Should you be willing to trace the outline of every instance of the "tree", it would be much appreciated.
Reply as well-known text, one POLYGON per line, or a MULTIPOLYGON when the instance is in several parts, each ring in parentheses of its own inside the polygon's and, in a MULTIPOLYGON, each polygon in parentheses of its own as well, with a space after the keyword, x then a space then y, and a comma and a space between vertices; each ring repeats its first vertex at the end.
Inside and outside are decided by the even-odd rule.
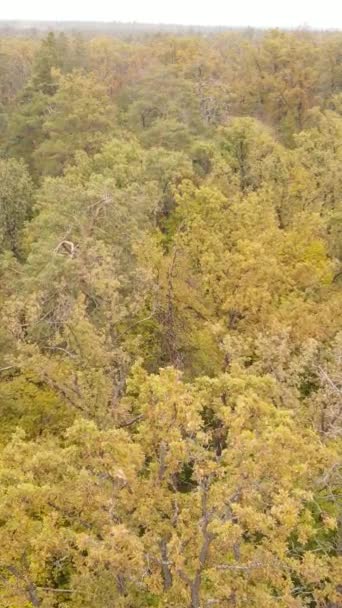
POLYGON ((35 163, 43 173, 55 175, 60 174, 65 166, 73 160, 77 151, 82 150, 92 155, 99 150, 102 144, 108 136, 108 131, 114 130, 114 109, 107 96, 104 87, 98 82, 94 76, 86 75, 79 72, 75 72, 64 77, 55 73, 54 75, 55 81, 58 85, 58 89, 51 99, 49 111, 45 118, 42 128, 45 138, 35 152, 35 163))
POLYGON ((33 192, 32 183, 28 172, 23 162, 18 161, 14 159, 0 160, 0 247, 2 250, 7 249, 19 257, 21 250, 21 234, 25 221, 29 219, 32 208, 32 198, 33 192))
POLYGON ((139 447, 134 445, 124 430, 101 431, 93 424, 78 420, 66 433, 63 442, 49 438, 33 442, 25 441, 22 433, 18 432, 4 450, 1 463, 2 495, 0 508, 1 518, 7 523, 1 526, 0 534, 4 553, 0 563, 1 602, 21 607, 60 606, 69 599, 74 606, 92 606, 94 601, 103 608, 111 601, 124 606, 121 598, 123 585, 140 574, 142 567, 141 544, 137 536, 125 526, 124 516, 142 459, 139 447))
POLYGON ((61 67, 63 62, 65 59, 62 55, 60 47, 58 40, 53 32, 49 32, 46 38, 43 39, 40 47, 35 57, 32 72, 32 86, 35 92, 40 92, 51 97, 56 92, 57 86, 56 80, 53 75, 53 71, 61 67))

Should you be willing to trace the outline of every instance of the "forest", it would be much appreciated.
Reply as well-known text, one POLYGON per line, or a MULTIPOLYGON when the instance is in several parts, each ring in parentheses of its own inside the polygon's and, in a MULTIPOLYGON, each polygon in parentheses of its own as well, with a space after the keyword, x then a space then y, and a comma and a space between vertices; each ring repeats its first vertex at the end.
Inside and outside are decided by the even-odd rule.
POLYGON ((71 31, 29 32, 6 29, 0 36, 0 608, 338 608, 342 601, 342 204, 342 32, 264 30, 96 33, 71 31))

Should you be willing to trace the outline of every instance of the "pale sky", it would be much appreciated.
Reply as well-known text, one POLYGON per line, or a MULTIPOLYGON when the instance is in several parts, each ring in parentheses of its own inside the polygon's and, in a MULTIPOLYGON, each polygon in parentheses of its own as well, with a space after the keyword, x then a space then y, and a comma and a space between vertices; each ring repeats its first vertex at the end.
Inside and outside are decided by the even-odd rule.
POLYGON ((111 21, 154 23, 173 23, 191 25, 215 25, 269 27, 299 27, 304 26, 323 29, 332 28, 342 29, 342 0, 194 0, 48 0, 0 0, 0 19, 48 20, 111 21))

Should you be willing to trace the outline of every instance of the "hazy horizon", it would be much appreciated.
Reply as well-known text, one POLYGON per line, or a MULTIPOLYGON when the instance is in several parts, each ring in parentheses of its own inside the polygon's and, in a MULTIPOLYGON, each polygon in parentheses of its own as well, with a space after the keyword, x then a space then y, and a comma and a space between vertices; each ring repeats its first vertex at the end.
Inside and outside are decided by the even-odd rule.
POLYGON ((305 27, 315 29, 342 29, 342 10, 335 0, 328 0, 324 3, 314 4, 308 0, 303 0, 299 3, 294 0, 278 5, 268 0, 260 0, 256 2, 249 0, 241 0, 238 5, 222 0, 214 0, 207 6, 199 5, 192 0, 185 1, 175 0, 171 3, 161 3, 154 0, 147 0, 142 3, 137 0, 127 0, 124 5, 116 6, 109 0, 98 0, 95 6, 86 6, 78 0, 73 2, 62 0, 49 6, 42 0, 33 0, 29 3, 19 0, 15 0, 0 9, 0 21, 43 21, 65 22, 69 21, 110 23, 110 22, 171 25, 222 27, 257 27, 266 28, 270 27, 289 28, 305 27))

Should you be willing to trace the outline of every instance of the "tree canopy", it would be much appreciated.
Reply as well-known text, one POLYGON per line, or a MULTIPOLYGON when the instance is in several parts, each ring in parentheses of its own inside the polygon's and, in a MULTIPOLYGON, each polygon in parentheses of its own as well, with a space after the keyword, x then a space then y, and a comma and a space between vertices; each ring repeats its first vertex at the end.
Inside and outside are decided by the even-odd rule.
POLYGON ((46 37, 6 35, 0 41, 0 542, 0 608, 261 608, 337 608, 341 602, 342 558, 341 474, 342 326, 342 178, 342 75, 341 66, 342 36, 338 33, 248 31, 205 34, 162 33, 120 36, 50 33, 46 37))

